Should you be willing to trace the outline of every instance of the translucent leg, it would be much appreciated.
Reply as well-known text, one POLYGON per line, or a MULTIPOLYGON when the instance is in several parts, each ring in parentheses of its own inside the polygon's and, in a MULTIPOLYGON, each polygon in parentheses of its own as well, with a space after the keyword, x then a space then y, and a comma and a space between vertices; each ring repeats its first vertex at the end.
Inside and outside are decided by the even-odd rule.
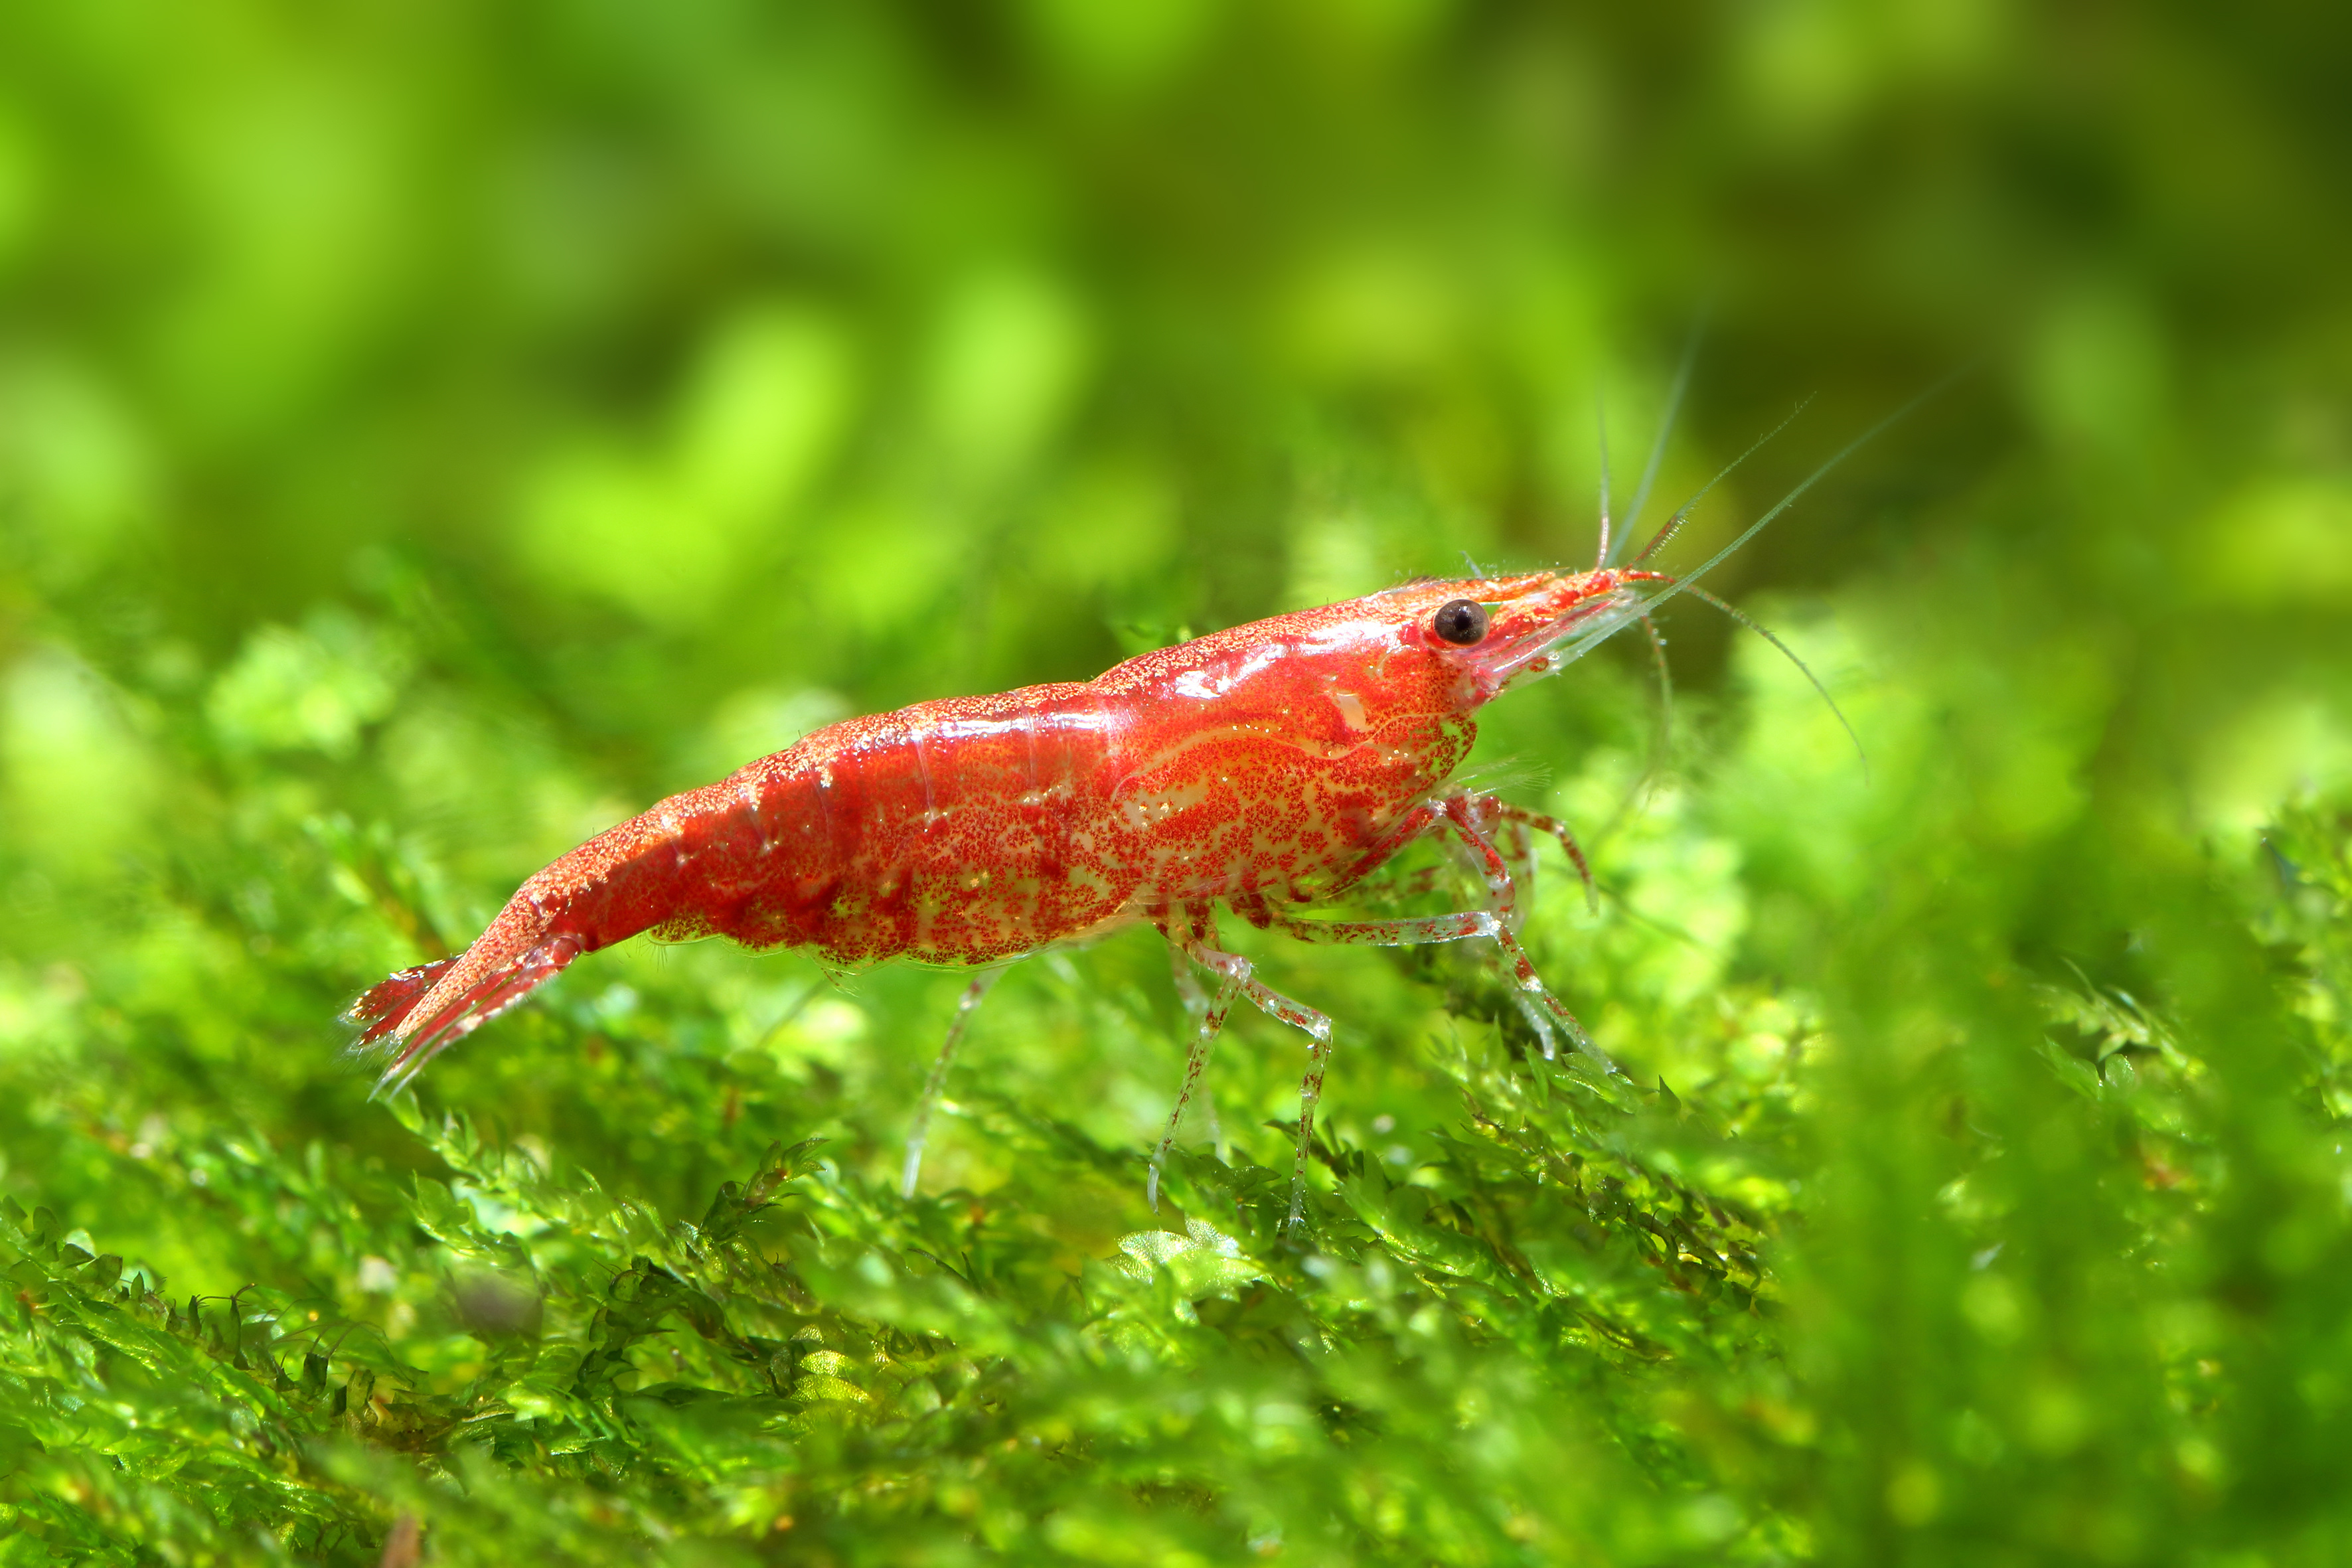
POLYGON ((1169 940, 1179 944, 1187 957, 1220 977, 1219 995, 1236 991, 1270 1016, 1301 1030, 1310 1036, 1309 1065, 1301 1084, 1301 1110, 1295 1150, 1291 1201, 1286 1225, 1295 1227, 1304 1223, 1307 1155, 1311 1143, 1315 1115, 1326 1076, 1331 1046, 1332 1022, 1328 1016, 1272 989, 1255 978, 1254 965, 1244 958, 1211 947, 1193 931, 1169 930, 1169 940))
POLYGON ((1190 1048, 1182 1084, 1163 1136, 1151 1158, 1147 1179, 1147 1203, 1156 1213, 1158 1188, 1162 1169, 1193 1094, 1204 1072, 1230 1007, 1241 990, 1237 982, 1229 977, 1222 979, 1213 996, 1204 992, 1191 973, 1190 963, 1181 946, 1171 939, 1171 947, 1180 992, 1195 1024, 1194 1037, 1190 1048))
POLYGON ((1494 910, 1476 910, 1424 918, 1349 922, 1277 920, 1276 928, 1302 941, 1319 943, 1410 946, 1486 938, 1496 942, 1511 965, 1518 1006, 1538 1037, 1548 1060, 1556 1056, 1556 1046, 1544 1013, 1565 1028, 1573 1045, 1613 1072, 1616 1065, 1592 1043, 1572 1013, 1543 984, 1528 954, 1494 910))
POLYGON ((1196 1026, 1210 1008, 1210 994, 1201 986, 1179 937, 1170 937, 1168 942, 1172 981, 1181 1005, 1196 1026))
POLYGON ((1582 880, 1589 910, 1598 911, 1597 889, 1587 858, 1570 829, 1555 818, 1495 800, 1490 808, 1498 819, 1527 830, 1551 836, 1559 841, 1582 880))
MULTIPOLYGON (((1170 942, 1169 952, 1175 987, 1183 1005, 1197 1031, 1211 1005, 1210 995, 1199 984, 1190 961, 1177 943, 1170 942)), ((1220 1158, 1225 1157, 1225 1144, 1218 1114, 1213 1087, 1202 1082, 1202 1100, 1211 1142, 1220 1158)), ((1206 1068, 1205 1051, 1202 1065, 1206 1068)))
MULTIPOLYGON (((1527 832, 1547 834, 1559 842, 1584 885, 1589 907, 1597 909, 1597 890, 1586 856, 1570 828, 1558 819, 1504 802, 1490 795, 1466 792, 1425 804, 1402 818, 1367 859, 1376 864, 1441 825, 1468 829, 1468 841, 1455 846, 1470 852, 1465 862, 1475 875, 1486 877, 1507 923, 1517 926, 1515 898, 1507 863, 1503 884, 1495 883, 1481 850, 1493 847, 1487 834, 1489 824, 1506 824, 1513 829, 1514 853, 1510 858, 1520 863, 1519 879, 1531 883, 1533 861, 1522 837, 1527 832)), ((1430 890, 1444 873, 1436 868, 1426 868, 1390 881, 1361 884, 1365 890, 1391 894, 1430 890)))
POLYGON ((1593 1044, 1571 1012, 1545 987, 1527 952, 1507 927, 1516 907, 1516 889, 1505 860, 1474 819, 1481 805, 1476 796, 1451 797, 1439 806, 1444 818, 1478 861, 1496 906, 1489 910, 1413 919, 1343 922, 1282 920, 1276 925, 1298 939, 1314 942, 1403 946, 1484 938, 1494 940, 1511 964, 1520 1010, 1531 1020, 1548 1060, 1557 1050, 1549 1029, 1542 1023, 1542 1012, 1564 1026, 1572 1044, 1614 1073, 1617 1066, 1593 1044))
MULTIPOLYGON (((1605 1071, 1622 1077, 1621 1068, 1591 1039, 1567 1006, 1544 985, 1529 956, 1511 933, 1499 930, 1494 936, 1511 963, 1522 1013, 1533 1018, 1538 1004, 1565 1027, 1572 1045, 1600 1064, 1605 1071)), ((1553 1047, 1549 1032, 1541 1028, 1538 1021, 1538 1030, 1548 1059, 1553 1059, 1553 1047)))
POLYGON ((1424 866, 1403 875, 1379 875, 1349 889, 1348 896, 1352 900, 1376 900, 1386 899, 1401 899, 1431 893, 1444 886, 1453 868, 1443 865, 1424 866))
POLYGON ((969 984, 962 995, 919 1099, 908 1140, 901 1178, 901 1196, 911 1199, 915 1193, 930 1119, 943 1091, 945 1079, 971 1014, 1005 971, 1005 965, 982 971, 969 984))
MULTIPOLYGON (((1501 817, 1499 809, 1502 803, 1496 802, 1498 822, 1501 831, 1492 836, 1509 868, 1516 886, 1532 894, 1536 884, 1537 866, 1533 836, 1522 823, 1501 817)), ((1526 912, 1522 908, 1511 922, 1515 932, 1525 923, 1526 912)))
POLYGON ((1375 872, 1394 855, 1437 826, 1442 818, 1440 807, 1435 803, 1424 802, 1411 809, 1391 826, 1384 837, 1365 853, 1341 879, 1341 887, 1353 886, 1375 872))
POLYGON ((1557 1060, 1558 1047, 1550 1021, 1544 1010, 1523 992, 1514 990, 1513 999, 1523 1018, 1538 1040, 1543 1058, 1547 1061, 1557 1060))
MULTIPOLYGON (((1459 795, 1443 803, 1445 823, 1483 868, 1502 926, 1492 935, 1512 964, 1518 1007, 1536 1031, 1546 1059, 1555 1059, 1556 1046, 1541 1015, 1546 1011, 1565 1026, 1572 1044, 1613 1073, 1620 1072, 1613 1061, 1596 1047, 1569 1008, 1544 986, 1532 962, 1516 937, 1517 890, 1506 862, 1476 820, 1479 801, 1459 795)), ((1484 804, 1506 822, 1556 834, 1584 877, 1589 902, 1593 900, 1593 888, 1584 857, 1565 826, 1552 819, 1487 798, 1484 804)))
POLYGON ((1301 1108, 1294 1154, 1294 1170, 1291 1197, 1286 1226, 1296 1228, 1304 1224, 1307 1161, 1312 1145, 1314 1122, 1328 1067, 1331 1045, 1328 1033, 1314 1039, 1309 1048, 1309 1065, 1301 1083, 1301 1108))

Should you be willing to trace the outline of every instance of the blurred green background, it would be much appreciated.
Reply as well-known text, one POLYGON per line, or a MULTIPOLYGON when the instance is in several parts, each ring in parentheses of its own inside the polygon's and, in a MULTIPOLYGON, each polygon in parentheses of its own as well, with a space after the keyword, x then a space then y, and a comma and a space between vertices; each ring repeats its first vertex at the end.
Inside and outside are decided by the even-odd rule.
POLYGON ((0 1561, 376 1561, 408 1516, 429 1560, 1136 1561, 2343 1562, 2352 1552, 2352 1167, 2342 1152, 2352 757, 2352 112, 2339 9, 1814 0, 1614 7, 1386 0, 205 5, 88 0, 0 10, 0 1172, 16 1297, 0 1313, 0 1561), (1854 717, 1869 776, 1799 675, 1686 600, 1670 612, 1675 739, 1644 786, 1657 711, 1643 647, 1616 646, 1494 709, 1474 769, 1590 835, 1606 899, 1587 915, 1552 862, 1529 942, 1643 1092, 1532 1064, 1475 961, 1243 945, 1342 1025, 1313 1241, 1276 1236, 1297 1040, 1237 1017, 1163 1213, 1143 1208, 1140 1163, 1178 1079, 1181 1024, 1151 941, 1126 938, 1017 970, 981 1016, 916 1205, 891 1195, 896 1145, 960 981, 894 967, 835 994, 805 959, 639 943, 595 957, 436 1065, 415 1104, 375 1105, 331 1018, 362 985, 471 936, 524 875, 614 820, 854 711, 1096 673, 1128 652, 1427 572, 1589 560, 1604 424, 1622 500, 1705 321, 1654 521, 1810 395, 1803 416, 1707 499, 1667 564, 1699 562, 1853 436, 1956 368, 1969 374, 1842 468, 1710 580, 1801 650, 1854 717), (770 1142, 815 1137, 782 1209, 729 1219, 770 1142))

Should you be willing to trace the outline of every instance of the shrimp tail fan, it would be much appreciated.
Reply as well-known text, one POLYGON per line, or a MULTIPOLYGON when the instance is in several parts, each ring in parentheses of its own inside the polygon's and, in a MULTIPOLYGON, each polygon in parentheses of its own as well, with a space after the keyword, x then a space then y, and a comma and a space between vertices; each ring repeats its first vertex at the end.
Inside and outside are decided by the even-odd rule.
POLYGON ((452 955, 397 972, 366 990, 342 1015, 342 1022, 362 1027, 353 1047, 363 1051, 375 1047, 396 1029, 457 959, 452 955))
POLYGON ((342 1022, 360 1027, 352 1049, 362 1054, 387 1051, 390 1057, 376 1088, 379 1095, 395 1091, 416 1075, 433 1056, 513 1005, 567 965, 583 946, 572 937, 561 936, 533 944, 506 964, 484 965, 479 960, 483 942, 465 954, 445 958, 394 973, 362 994, 342 1016, 342 1022))

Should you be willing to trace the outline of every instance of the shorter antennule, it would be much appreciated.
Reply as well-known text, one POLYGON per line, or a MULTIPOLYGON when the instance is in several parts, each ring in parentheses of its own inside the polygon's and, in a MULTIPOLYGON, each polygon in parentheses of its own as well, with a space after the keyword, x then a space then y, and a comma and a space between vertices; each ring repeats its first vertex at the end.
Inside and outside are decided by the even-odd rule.
MULTIPOLYGON (((1697 492, 1683 504, 1629 564, 1637 565, 1648 559, 1677 534, 1697 505, 1746 461, 1793 423, 1811 400, 1809 396, 1778 424, 1727 465, 1697 492)), ((1792 501, 1803 487, 1787 499, 1792 501)))
POLYGON ((1598 544, 1594 570, 1605 568, 1613 551, 1610 462, 1604 403, 1596 401, 1596 425, 1600 469, 1598 544))
POLYGON ((1677 510, 1643 549, 1633 558, 1630 564, 1637 566, 1658 552, 1678 533, 1687 521, 1691 505, 1696 504, 1696 497, 1693 502, 1677 510))

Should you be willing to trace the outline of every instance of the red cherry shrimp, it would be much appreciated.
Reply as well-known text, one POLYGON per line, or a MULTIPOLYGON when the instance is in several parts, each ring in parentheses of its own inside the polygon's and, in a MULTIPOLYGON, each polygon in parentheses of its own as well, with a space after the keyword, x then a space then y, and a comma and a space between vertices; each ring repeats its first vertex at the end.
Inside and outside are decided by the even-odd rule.
POLYGON ((465 952, 393 974, 360 996, 344 1016, 362 1029, 356 1046, 389 1051, 381 1089, 402 1086, 440 1051, 521 1000, 579 956, 644 932, 674 941, 721 935, 751 949, 803 948, 836 972, 898 957, 974 970, 916 1110, 901 1176, 911 1196, 933 1108, 971 1013, 1010 963, 1144 922, 1162 934, 1193 1027, 1182 1086, 1148 1171, 1147 1195, 1156 1205, 1159 1173, 1229 1011, 1240 999, 1307 1035, 1289 1221, 1302 1220, 1306 1159, 1335 1032, 1330 1016, 1275 989, 1218 935, 1218 910, 1308 942, 1385 945, 1489 942, 1508 971, 1516 1005, 1549 1058, 1560 1039, 1614 1071, 1518 942, 1529 834, 1557 837, 1591 889, 1591 868, 1566 826, 1449 780, 1472 748, 1478 709, 1524 682, 1555 673, 1626 626, 1649 621, 1675 595, 1696 595, 1793 652, 1696 584, 1898 413, 1843 449, 1700 568, 1676 577, 1645 567, 1718 479, 1682 508, 1628 565, 1612 563, 1640 508, 1612 544, 1604 468, 1601 547, 1592 568, 1425 580, 1227 629, 1127 660, 1091 680, 930 701, 831 725, 713 784, 665 799, 532 875, 465 952), (1307 919, 1300 911, 1364 885, 1406 847, 1426 837, 1445 841, 1482 885, 1478 906, 1436 916, 1350 921, 1307 919))

